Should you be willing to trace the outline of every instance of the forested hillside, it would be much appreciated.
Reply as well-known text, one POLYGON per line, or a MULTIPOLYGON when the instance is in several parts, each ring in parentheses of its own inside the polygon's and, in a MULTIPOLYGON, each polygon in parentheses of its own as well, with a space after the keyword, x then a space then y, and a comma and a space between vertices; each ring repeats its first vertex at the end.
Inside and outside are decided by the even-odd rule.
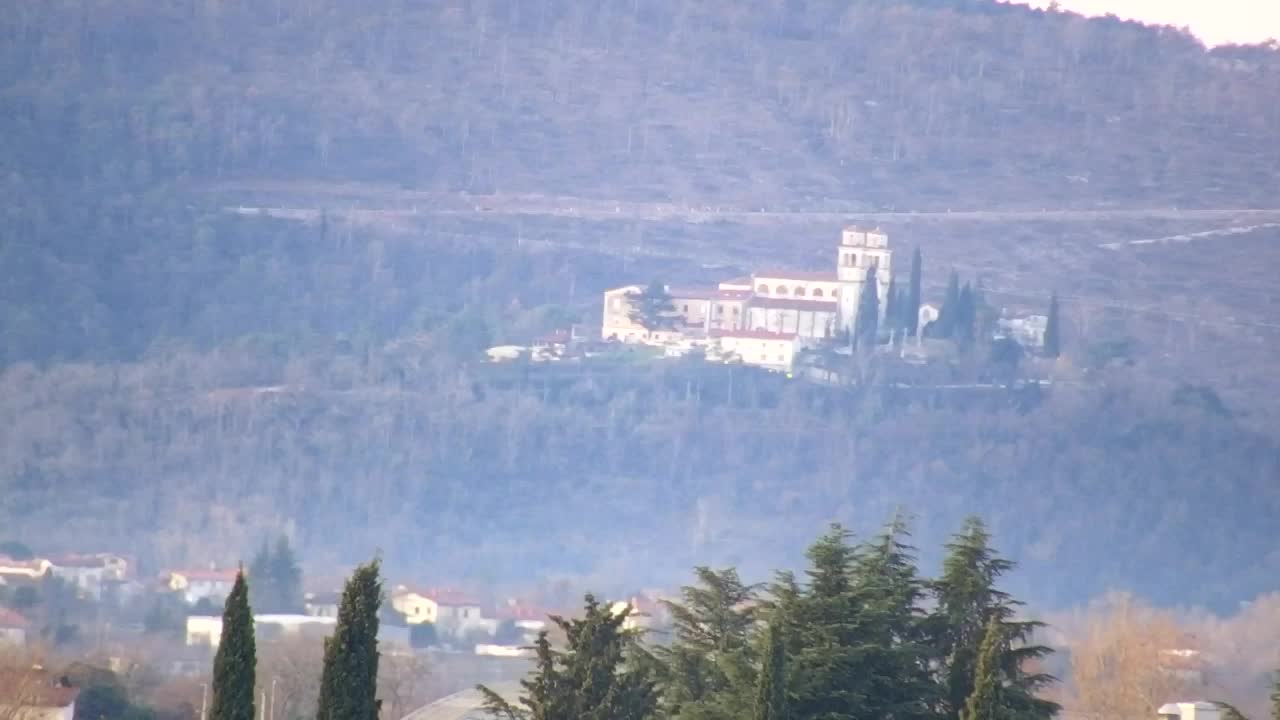
POLYGON ((142 188, 175 179, 205 182, 225 178, 364 181, 433 189, 564 194, 763 206, 942 208, 1127 203, 1246 206, 1272 199, 1278 190, 1280 52, 1262 47, 1206 50, 1183 32, 976 0, 942 2, 649 0, 445 2, 272 0, 79 2, 22 3, 0 18, 0 62, 5 110, 0 127, 0 161, 11 193, 45 180, 91 181, 142 188))
MULTIPOLYGON (((782 230, 710 222, 695 231, 665 223, 434 216, 401 225, 353 222, 332 188, 427 190, 469 208, 514 193, 778 210, 1160 207, 1266 207, 1280 195, 1280 52, 1270 47, 1205 49, 1183 32, 984 2, 635 0, 522 2, 45 0, 0 12, 0 459, 2 534, 52 549, 134 552, 150 570, 168 563, 236 562, 265 534, 292 533, 314 563, 350 562, 382 547, 388 567, 410 576, 495 583, 567 576, 604 588, 674 580, 694 563, 733 562, 752 574, 798 562, 778 548, 800 547, 831 519, 868 531, 900 506, 913 510, 921 547, 937 547, 968 513, 989 517, 1000 547, 1022 563, 1020 596, 1059 605, 1123 586, 1161 603, 1204 602, 1221 608, 1275 587, 1274 519, 1280 510, 1280 445, 1265 426, 1276 344, 1267 235, 1209 253, 1187 243, 1160 255, 1098 249, 1099 239, 1052 226, 892 226, 894 247, 925 246, 927 290, 958 266, 1024 303, 1044 303, 1055 287, 1064 298, 1068 345, 1053 389, 952 392, 819 388, 734 368, 624 362, 587 371, 495 370, 476 363, 479 349, 597 318, 602 288, 654 279, 709 281, 763 262, 828 268, 837 224, 782 230), (323 198, 308 223, 226 212, 232 186, 245 196, 266 185, 323 198)), ((1130 219, 1107 242, 1176 235, 1187 230, 1176 216, 1158 225, 1130 219)), ((959 376, 982 359, 974 354, 937 370, 959 376)))

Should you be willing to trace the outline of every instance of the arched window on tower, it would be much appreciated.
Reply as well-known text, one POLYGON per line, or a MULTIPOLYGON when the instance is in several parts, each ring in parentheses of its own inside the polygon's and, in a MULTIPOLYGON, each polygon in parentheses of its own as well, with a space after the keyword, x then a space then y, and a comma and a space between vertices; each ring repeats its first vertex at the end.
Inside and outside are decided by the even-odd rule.
POLYGON ((769 295, 769 290, 767 285, 762 283, 757 288, 757 293, 764 295, 769 295))
POLYGON ((794 295, 796 297, 806 297, 806 292, 804 286, 798 286, 795 288, 794 295))
POLYGON ((820 297, 824 297, 824 293, 822 288, 815 288, 813 291, 812 296, 816 298, 820 297))
POLYGON ((788 293, 787 287, 780 285, 775 288, 775 294, 779 296, 786 296, 788 293))

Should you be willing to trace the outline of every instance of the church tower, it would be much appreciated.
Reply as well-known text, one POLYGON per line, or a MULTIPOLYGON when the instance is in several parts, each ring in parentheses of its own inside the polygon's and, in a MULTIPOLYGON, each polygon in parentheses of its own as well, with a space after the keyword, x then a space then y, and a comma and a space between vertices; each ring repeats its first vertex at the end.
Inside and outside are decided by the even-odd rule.
POLYGON ((837 274, 840 285, 839 294, 838 325, 841 331, 852 334, 856 331, 855 325, 859 301, 867 275, 868 269, 874 267, 878 286, 879 306, 882 318, 887 304, 887 292, 892 273, 892 252, 889 248, 887 235, 880 230, 864 230, 851 226, 843 230, 837 258, 837 274))

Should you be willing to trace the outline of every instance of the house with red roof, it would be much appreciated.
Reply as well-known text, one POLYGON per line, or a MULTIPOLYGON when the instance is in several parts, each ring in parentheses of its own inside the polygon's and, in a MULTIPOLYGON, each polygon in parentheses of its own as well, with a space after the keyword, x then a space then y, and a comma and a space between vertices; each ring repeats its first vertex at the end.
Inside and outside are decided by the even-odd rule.
POLYGON ((433 625, 441 635, 460 636, 472 631, 494 632, 499 624, 496 620, 484 617, 479 601, 465 592, 452 588, 420 588, 398 584, 390 594, 392 607, 403 615, 410 625, 429 623, 433 625))
POLYGON ((233 587, 238 570, 216 569, 208 570, 174 570, 166 573, 164 581, 168 590, 181 594, 185 602, 193 605, 204 599, 216 605, 223 603, 233 587))

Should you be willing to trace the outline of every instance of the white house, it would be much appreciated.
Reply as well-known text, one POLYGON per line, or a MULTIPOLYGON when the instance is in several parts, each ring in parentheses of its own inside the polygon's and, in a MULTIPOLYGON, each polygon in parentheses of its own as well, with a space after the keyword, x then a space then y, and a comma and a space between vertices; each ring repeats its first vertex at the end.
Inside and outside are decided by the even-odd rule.
POLYGON ((496 620, 484 617, 479 602, 465 594, 451 589, 414 589, 400 584, 391 593, 392 607, 403 614, 410 625, 429 623, 434 625, 441 634, 460 636, 472 631, 493 633, 499 624, 496 620))
MULTIPOLYGON (((337 621, 335 617, 320 617, 292 614, 262 614, 254 616, 255 639, 261 642, 288 637, 310 637, 321 638, 330 636, 336 627, 337 621)), ((186 624, 186 645, 215 649, 220 645, 223 624, 221 616, 188 616, 186 624)), ((409 647, 408 629, 380 623, 378 634, 379 643, 384 649, 409 647)))
POLYGON ((42 669, 0 670, 0 717, 15 720, 73 720, 78 690, 68 686, 57 677, 42 669))
POLYGON ((0 554, 0 579, 12 578, 27 581, 39 579, 49 572, 51 564, 47 559, 17 560, 0 554))
POLYGON ((323 593, 307 593, 304 598, 304 610, 307 615, 313 617, 327 617, 336 618, 340 602, 340 593, 334 592, 325 592, 323 593))
POLYGON ((741 330, 712 333, 717 342, 717 355, 727 360, 738 359, 744 364, 754 365, 777 371, 788 372, 792 370, 796 356, 801 348, 798 336, 793 333, 778 333, 754 330, 741 330))
POLYGON ((223 603, 232 589, 237 574, 237 570, 181 570, 168 572, 166 579, 166 585, 169 590, 180 593, 187 604, 194 604, 203 599, 216 604, 223 603))

